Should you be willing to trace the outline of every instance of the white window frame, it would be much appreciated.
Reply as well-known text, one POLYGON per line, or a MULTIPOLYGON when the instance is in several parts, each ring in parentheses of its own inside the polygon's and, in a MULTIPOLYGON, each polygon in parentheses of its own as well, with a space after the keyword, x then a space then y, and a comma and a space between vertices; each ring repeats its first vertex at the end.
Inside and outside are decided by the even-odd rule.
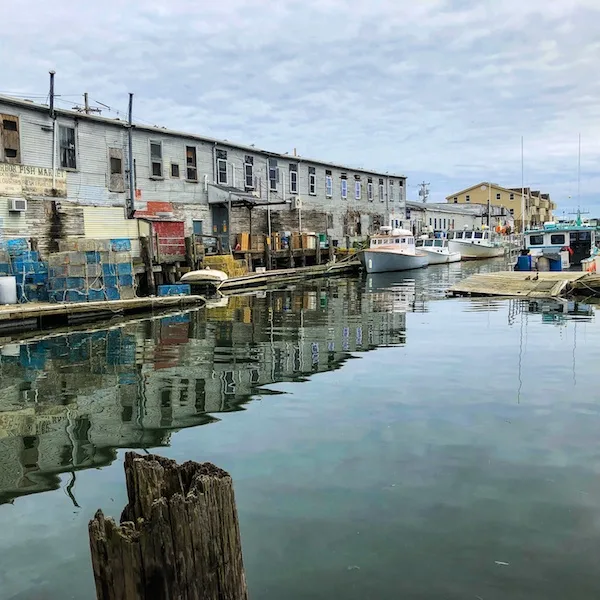
POLYGON ((217 183, 221 185, 228 185, 228 175, 227 160, 222 158, 217 158, 216 162, 217 170, 217 183), (221 177, 224 174, 224 182, 221 177), (221 165, 223 165, 223 170, 220 169, 221 165))
POLYGON ((367 185, 368 199, 369 201, 373 201, 373 184, 372 182, 368 182, 367 185))
POLYGON ((468 203, 470 203, 470 195, 466 195, 465 197, 465 201, 468 203))
POLYGON ((294 170, 290 170, 289 173, 289 179, 290 193, 295 194, 299 193, 298 192, 298 172, 297 168, 294 170))
POLYGON ((276 162, 272 163, 268 161, 267 167, 268 165, 268 177, 269 181, 268 183, 269 187, 269 191, 273 192, 277 192, 277 185, 279 177, 278 176, 278 166, 276 162))
POLYGON ((355 200, 361 200, 362 191, 361 182, 362 181, 356 180, 355 181, 355 200))
POLYGON ((380 202, 384 202, 385 198, 384 185, 385 184, 381 183, 379 185, 379 198, 380 202))
POLYGON ((309 195, 315 196, 317 195, 316 188, 316 172, 314 173, 310 173, 309 171, 309 195))
POLYGON ((501 193, 496 193, 496 200, 501 200, 501 193))
POLYGON ((150 169, 150 179, 164 179, 164 159, 162 140, 149 140, 149 147, 150 169), (152 154, 152 145, 158 145, 160 149, 160 160, 154 160, 152 154), (160 175, 154 174, 154 164, 160 164, 160 175))
POLYGON ((515 197, 514 193, 510 193, 509 199, 512 200, 514 200, 514 196, 515 197))
POLYGON ((393 202, 394 200, 394 182, 395 181, 391 180, 389 182, 389 198, 390 202, 393 202))
POLYGON ((343 200, 347 200, 348 196, 348 181, 346 178, 342 178, 344 179, 341 179, 341 197, 343 200))
POLYGON ((252 163, 244 162, 244 184, 246 189, 254 189, 254 174, 253 169, 254 165, 252 163))
POLYGON ((333 195, 333 179, 332 175, 326 175, 325 180, 326 193, 326 197, 331 198, 333 195))

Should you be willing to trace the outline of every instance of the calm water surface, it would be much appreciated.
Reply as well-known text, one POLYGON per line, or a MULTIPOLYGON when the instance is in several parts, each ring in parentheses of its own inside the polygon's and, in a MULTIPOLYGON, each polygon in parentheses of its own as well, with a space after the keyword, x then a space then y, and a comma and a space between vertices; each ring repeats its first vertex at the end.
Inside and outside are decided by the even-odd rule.
POLYGON ((126 502, 122 461, 125 448, 151 449, 178 460, 210 460, 231 472, 235 482, 249 588, 253 599, 501 599, 554 600, 600 597, 600 416, 598 388, 600 328, 592 305, 443 298, 449 283, 475 269, 500 268, 500 263, 439 266, 418 272, 312 282, 255 296, 239 296, 209 309, 18 342, 0 341, 0 599, 94 598, 86 525, 97 508, 117 517, 126 502))

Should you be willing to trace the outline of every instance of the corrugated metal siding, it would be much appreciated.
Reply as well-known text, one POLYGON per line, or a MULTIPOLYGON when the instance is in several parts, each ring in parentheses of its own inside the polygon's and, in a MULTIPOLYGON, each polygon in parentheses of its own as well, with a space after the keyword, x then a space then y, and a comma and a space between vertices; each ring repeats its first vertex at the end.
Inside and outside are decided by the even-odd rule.
POLYGON ((132 244, 132 252, 134 256, 140 256, 140 251, 138 221, 126 219, 124 209, 120 207, 83 207, 84 229, 84 234, 86 238, 93 239, 104 239, 127 238, 131 240, 132 244))

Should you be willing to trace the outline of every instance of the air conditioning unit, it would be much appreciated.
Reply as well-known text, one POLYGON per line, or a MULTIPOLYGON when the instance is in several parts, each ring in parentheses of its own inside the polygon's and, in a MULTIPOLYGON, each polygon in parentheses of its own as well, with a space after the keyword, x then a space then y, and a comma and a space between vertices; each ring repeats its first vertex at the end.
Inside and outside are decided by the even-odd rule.
POLYGON ((19 213, 27 211, 27 200, 20 198, 10 198, 9 211, 12 212, 19 212, 19 213))
POLYGON ((302 201, 300 197, 294 197, 292 201, 292 207, 297 210, 301 209, 302 207, 302 201))

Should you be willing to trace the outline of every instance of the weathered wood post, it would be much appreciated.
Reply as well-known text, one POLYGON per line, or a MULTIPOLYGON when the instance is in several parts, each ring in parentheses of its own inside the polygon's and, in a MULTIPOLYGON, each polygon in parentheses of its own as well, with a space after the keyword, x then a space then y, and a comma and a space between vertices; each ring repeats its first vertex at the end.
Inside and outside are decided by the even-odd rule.
POLYGON ((128 501, 118 525, 99 510, 89 524, 89 531, 92 562, 98 600, 247 600, 247 590, 243 565, 238 519, 231 477, 224 471, 209 463, 187 462, 181 465, 169 459, 154 455, 141 456, 129 451, 124 459, 128 501))
POLYGON ((148 293, 152 295, 156 294, 156 286, 153 267, 152 252, 150 238, 146 237, 140 237, 140 248, 142 257, 145 267, 147 278, 148 293))

